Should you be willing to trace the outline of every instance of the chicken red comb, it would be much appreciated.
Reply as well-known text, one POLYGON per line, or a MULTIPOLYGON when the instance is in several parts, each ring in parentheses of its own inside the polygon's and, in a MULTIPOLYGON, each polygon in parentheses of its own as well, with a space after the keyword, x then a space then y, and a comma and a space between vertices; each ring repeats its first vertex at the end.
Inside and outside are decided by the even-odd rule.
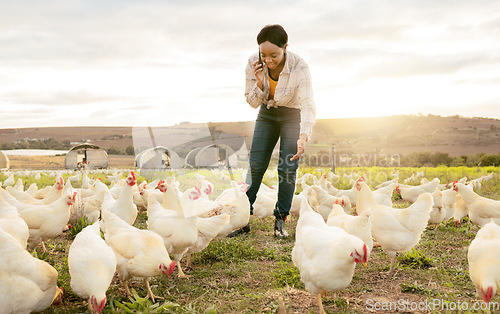
POLYGON ((248 185, 244 182, 238 182, 240 183, 236 183, 240 186, 240 191, 242 192, 246 192, 248 188, 248 185))
POLYGON ((176 262, 174 261, 172 261, 170 265, 169 274, 171 275, 174 270, 176 266, 176 262))
POLYGON ((57 190, 62 190, 64 186, 64 181, 62 177, 61 178, 60 176, 58 181, 56 181, 55 185, 57 190))
POLYGON ((72 197, 73 201, 76 201, 76 198, 77 192, 74 192, 73 195, 73 199, 72 197))
POLYGON ((164 182, 166 181, 163 180, 159 181, 156 188, 158 188, 161 184, 166 183, 164 182))
POLYGON ((339 199, 336 199, 335 202, 335 204, 339 204, 339 199))
POLYGON ((363 182, 367 180, 363 177, 360 177, 360 178, 356 180, 356 183, 363 182))
POLYGON ((133 171, 130 172, 130 173, 134 180, 136 180, 136 177, 133 171))

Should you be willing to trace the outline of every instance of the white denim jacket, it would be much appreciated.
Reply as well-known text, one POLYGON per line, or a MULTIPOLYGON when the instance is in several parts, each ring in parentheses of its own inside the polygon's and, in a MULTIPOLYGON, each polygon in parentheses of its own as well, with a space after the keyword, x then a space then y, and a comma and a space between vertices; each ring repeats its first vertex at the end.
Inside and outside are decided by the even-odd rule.
POLYGON ((305 133, 310 140, 312 129, 315 122, 316 108, 313 97, 311 78, 308 66, 306 62, 296 54, 287 51, 285 65, 281 73, 280 73, 273 100, 268 100, 269 94, 269 89, 268 68, 264 64, 264 74, 263 91, 257 85, 257 80, 254 74, 253 64, 258 58, 258 52, 250 57, 246 69, 246 82, 245 97, 250 106, 257 109, 262 103, 266 104, 268 108, 281 106, 300 109, 301 122, 300 123, 300 134, 305 133))

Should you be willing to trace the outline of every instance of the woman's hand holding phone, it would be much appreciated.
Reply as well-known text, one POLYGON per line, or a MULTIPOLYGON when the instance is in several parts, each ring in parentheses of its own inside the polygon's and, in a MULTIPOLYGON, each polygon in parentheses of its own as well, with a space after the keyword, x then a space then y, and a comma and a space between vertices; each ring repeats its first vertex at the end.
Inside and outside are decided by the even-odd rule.
POLYGON ((257 80, 257 85, 261 90, 263 89, 264 73, 263 68, 263 64, 258 62, 260 61, 258 60, 256 60, 253 64, 254 70, 254 74, 257 80))

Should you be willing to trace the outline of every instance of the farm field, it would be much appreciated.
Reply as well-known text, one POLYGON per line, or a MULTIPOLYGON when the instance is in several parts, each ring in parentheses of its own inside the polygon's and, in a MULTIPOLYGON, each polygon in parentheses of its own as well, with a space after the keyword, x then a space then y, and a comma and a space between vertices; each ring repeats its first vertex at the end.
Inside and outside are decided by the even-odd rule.
MULTIPOLYGON (((203 251, 193 255, 190 267, 184 270, 190 279, 179 279, 175 270, 170 279, 165 276, 152 278, 151 284, 154 294, 163 298, 153 305, 150 300, 145 300, 146 290, 142 281, 132 281, 131 286, 138 294, 134 297, 127 297, 116 275, 107 293, 108 300, 102 313, 319 313, 316 297, 308 293, 300 279, 299 271, 291 262, 297 219, 292 217, 284 224, 290 235, 287 240, 278 240, 272 236, 274 217, 259 218, 252 216, 250 220, 251 233, 234 238, 226 238, 214 241, 203 251)), ((349 287, 336 293, 330 292, 322 299, 326 313, 358 313, 382 310, 386 313, 401 312, 437 313, 460 310, 476 313, 484 312, 473 307, 482 305, 468 274, 467 251, 479 228, 464 218, 456 227, 453 221, 443 223, 436 228, 428 227, 416 247, 410 252, 398 255, 393 276, 388 275, 390 260, 380 247, 374 248, 370 257, 367 268, 357 264, 353 280, 349 287)), ((412 173, 424 171, 424 177, 430 180, 437 177, 443 183, 453 182, 465 176, 470 180, 495 172, 494 178, 483 183, 477 194, 500 201, 500 170, 495 167, 466 167, 404 168, 360 167, 356 168, 339 168, 336 173, 340 176, 354 172, 367 175, 368 183, 372 188, 384 181, 391 179, 390 174, 399 169, 400 183, 412 173)), ((46 243, 48 252, 42 253, 40 246, 33 255, 48 262, 59 271, 58 284, 64 291, 63 301, 61 305, 51 307, 41 313, 82 313, 87 311, 86 301, 80 298, 71 291, 67 260, 69 247, 77 231, 85 226, 81 222, 73 225, 71 230, 46 243)), ((218 173, 207 170, 197 170, 215 185, 214 198, 229 186, 218 173)), ((176 174, 182 192, 191 187, 194 181, 194 170, 176 174)), ((36 181, 39 188, 54 183, 55 178, 44 176, 38 181, 30 174, 21 177, 26 187, 36 181)), ((308 168, 300 167, 299 177, 309 172, 317 177, 330 169, 308 168)), ((139 214, 134 226, 146 230, 147 215, 144 208, 139 214)), ((396 207, 407 207, 410 203, 402 201, 394 192, 393 201, 396 207)), ((349 183, 341 179, 332 183, 338 188, 349 189, 349 183)), ((277 184, 273 176, 267 176, 264 181, 267 185, 277 184)), ((91 179, 100 177, 107 184, 106 174, 90 174, 91 179)), ((151 175, 145 176, 138 176, 138 184, 143 180, 152 181, 151 175)), ((241 181, 243 177, 241 171, 235 171, 235 181, 241 181)), ((7 178, 5 173, 0 172, 0 183, 7 178)), ((65 180, 74 173, 64 173, 65 180)), ((498 301, 498 295, 492 299, 498 301)))

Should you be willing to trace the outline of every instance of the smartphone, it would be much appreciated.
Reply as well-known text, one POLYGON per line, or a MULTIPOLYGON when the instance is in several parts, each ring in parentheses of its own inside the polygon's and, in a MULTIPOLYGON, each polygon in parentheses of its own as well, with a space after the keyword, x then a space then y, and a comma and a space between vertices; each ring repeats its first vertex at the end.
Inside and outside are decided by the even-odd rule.
POLYGON ((260 48, 259 46, 259 51, 258 55, 259 59, 259 64, 263 64, 262 63, 261 55, 260 48))

